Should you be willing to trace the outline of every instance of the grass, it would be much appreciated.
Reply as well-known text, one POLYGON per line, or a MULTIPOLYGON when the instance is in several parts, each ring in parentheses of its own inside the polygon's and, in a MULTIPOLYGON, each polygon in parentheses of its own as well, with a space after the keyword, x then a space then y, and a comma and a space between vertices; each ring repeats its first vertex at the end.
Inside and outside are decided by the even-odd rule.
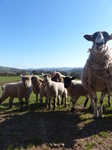
MULTIPOLYGON (((42 109, 39 101, 36 105, 36 96, 32 91, 29 101, 29 110, 21 112, 19 110, 19 100, 15 97, 13 104, 12 109, 9 110, 8 105, 8 99, 3 102, 0 106, 0 149, 7 150, 27 150, 39 149, 37 150, 46 149, 61 149, 59 150, 68 149, 88 149, 86 150, 93 149, 110 149, 112 141, 111 136, 112 138, 112 107, 108 107, 108 103, 107 98, 105 98, 104 105, 104 118, 95 120, 93 118, 93 112, 90 110, 88 110, 90 103, 88 103, 86 108, 83 107, 85 99, 85 97, 80 97, 76 104, 76 109, 74 113, 71 113, 71 106, 70 97, 68 97, 68 105, 66 109, 64 106, 58 106, 55 111, 53 109, 49 110, 45 108, 45 97, 44 102, 42 109)), ((12 82, 17 81, 20 77, 15 78, 11 77, 0 77, 0 83, 7 82, 12 82)), ((0 95, 2 94, 1 87, 0 89, 0 95)), ((98 97, 100 97, 100 93, 98 93, 98 97)), ((99 108, 99 101, 98 106, 99 108)))
POLYGON ((19 76, 0 76, 0 84, 4 83, 9 82, 21 81, 21 77, 19 76))

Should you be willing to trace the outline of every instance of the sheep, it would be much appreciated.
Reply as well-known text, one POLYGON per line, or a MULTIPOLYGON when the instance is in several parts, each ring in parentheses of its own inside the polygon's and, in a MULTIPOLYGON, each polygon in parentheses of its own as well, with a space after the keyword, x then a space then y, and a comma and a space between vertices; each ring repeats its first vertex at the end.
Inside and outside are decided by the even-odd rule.
POLYGON ((0 99, 0 104, 6 99, 9 97, 10 97, 9 102, 9 109, 12 108, 12 105, 14 98, 18 98, 20 103, 20 109, 22 112, 23 108, 23 98, 25 98, 26 107, 26 111, 28 108, 28 102, 30 95, 32 91, 31 80, 31 76, 27 75, 20 75, 20 76, 22 80, 22 81, 23 82, 13 83, 6 84, 5 89, 3 91, 2 95, 0 99))
POLYGON ((89 99, 90 96, 91 100, 91 107, 93 107, 93 104, 92 95, 90 95, 88 91, 84 88, 81 82, 82 81, 77 81, 73 80, 75 79, 75 77, 71 77, 67 76, 62 78, 64 79, 64 86, 67 90, 68 94, 68 96, 70 96, 72 100, 72 107, 71 112, 74 112, 75 108, 75 105, 80 96, 85 96, 86 98, 86 104, 89 99))
POLYGON ((62 93, 65 97, 65 104, 67 100, 67 91, 64 87, 64 84, 60 82, 56 82, 51 80, 51 75, 50 74, 46 74, 42 73, 42 74, 44 78, 44 80, 46 84, 46 89, 47 97, 49 100, 49 110, 51 107, 51 101, 53 96, 54 105, 53 109, 54 108, 55 111, 56 103, 56 99, 58 99, 58 104, 60 104, 60 96, 62 93))
POLYGON ((59 82, 65 83, 64 82, 63 77, 66 77, 59 72, 57 72, 55 71, 52 75, 52 81, 59 82))
POLYGON ((48 102, 46 90, 46 84, 43 80, 39 91, 40 96, 41 108, 43 104, 43 97, 46 97, 46 108, 48 108, 48 102))
MULTIPOLYGON (((57 72, 55 71, 52 75, 52 81, 59 82, 65 83, 64 82, 64 77, 66 77, 59 72, 57 72)), ((87 97, 86 95, 86 100, 85 101, 84 106, 85 108, 89 99, 88 95, 87 97)), ((89 108, 89 109, 93 109, 93 103, 92 103, 89 108)), ((62 96, 62 100, 61 105, 63 104, 63 94, 62 96)))
MULTIPOLYGON (((64 82, 63 76, 64 77, 66 77, 59 72, 55 71, 54 73, 53 71, 52 77, 52 81, 59 82, 65 83, 64 82)), ((63 94, 62 97, 61 105, 63 105, 63 94)), ((65 107, 66 107, 66 106, 65 105, 65 107)))
POLYGON ((92 95, 94 100, 95 105, 94 106, 94 118, 98 118, 97 109, 97 100, 98 100, 96 91, 97 92, 101 92, 100 101, 99 114, 99 118, 102 118, 103 109, 102 107, 104 98, 106 94, 111 95, 112 87, 112 61, 111 48, 108 44, 108 40, 112 40, 112 35, 109 35, 107 32, 103 31, 99 31, 97 32, 96 32, 92 35, 84 35, 84 38, 89 41, 93 42, 92 48, 88 58, 82 72, 81 77, 82 83, 85 89, 89 91, 92 95))
MULTIPOLYGON (((107 95, 108 101, 108 105, 110 108, 111 104, 111 96, 107 95)), ((89 48, 87 52, 91 52, 91 48, 89 48)), ((85 101, 86 105, 88 101, 85 101)), ((90 107, 91 109, 91 106, 90 107)))
POLYGON ((42 79, 38 76, 37 75, 33 75, 31 79, 32 83, 32 87, 33 91, 36 95, 36 104, 38 101, 38 95, 43 81, 43 79, 42 79))

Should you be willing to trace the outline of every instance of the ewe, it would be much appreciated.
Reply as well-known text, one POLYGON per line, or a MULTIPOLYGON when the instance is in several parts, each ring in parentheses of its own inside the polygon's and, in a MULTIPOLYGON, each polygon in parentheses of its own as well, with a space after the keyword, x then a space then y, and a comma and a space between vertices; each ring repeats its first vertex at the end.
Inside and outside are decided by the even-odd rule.
POLYGON ((110 36, 107 32, 103 31, 99 31, 101 32, 96 32, 92 35, 84 35, 84 38, 89 41, 93 42, 93 46, 92 46, 90 54, 85 65, 83 69, 82 76, 83 77, 81 77, 84 88, 89 91, 92 95, 95 103, 94 108, 94 118, 97 118, 97 100, 98 100, 97 96, 97 92, 101 92, 100 102, 99 113, 99 117, 102 118, 102 114, 103 110, 102 106, 105 95, 107 94, 111 95, 112 87, 112 63, 111 48, 108 44, 108 41, 112 39, 112 35, 110 36))
POLYGON ((13 107, 12 106, 12 105, 14 98, 18 98, 20 103, 20 109, 22 112, 23 108, 23 98, 25 98, 26 108, 27 111, 28 107, 28 102, 30 95, 32 91, 31 80, 31 76, 27 75, 24 76, 22 75, 19 76, 22 78, 22 82, 14 83, 10 83, 6 85, 4 90, 3 91, 2 95, 0 99, 0 104, 6 99, 9 97, 10 97, 9 102, 9 108, 13 107))

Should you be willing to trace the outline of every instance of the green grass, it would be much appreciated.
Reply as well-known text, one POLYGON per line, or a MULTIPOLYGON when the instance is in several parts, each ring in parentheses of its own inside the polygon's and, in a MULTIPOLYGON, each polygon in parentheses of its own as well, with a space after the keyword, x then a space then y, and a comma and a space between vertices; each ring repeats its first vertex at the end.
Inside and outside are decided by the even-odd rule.
POLYGON ((0 84, 8 82, 21 81, 21 77, 19 76, 0 76, 0 84))
MULTIPOLYGON (((12 108, 9 111, 8 105, 9 101, 8 99, 3 102, 0 106, 0 145, 1 145, 3 149, 11 150, 16 149, 33 149, 31 148, 41 146, 42 144, 46 144, 46 148, 44 149, 50 149, 49 143, 53 143, 53 145, 60 143, 64 143, 65 145, 66 146, 61 149, 68 149, 74 147, 79 149, 83 148, 88 150, 96 148, 97 145, 99 145, 103 147, 103 141, 111 138, 112 130, 112 107, 108 107, 108 104, 107 97, 105 97, 104 104, 104 111, 103 113, 105 117, 102 119, 93 120, 93 111, 89 110, 88 109, 88 108, 90 104, 90 100, 88 103, 86 108, 83 107, 85 101, 85 97, 80 97, 76 104, 76 111, 73 113, 71 113, 71 109, 72 105, 71 104, 70 97, 68 97, 68 103, 69 105, 65 109, 63 104, 63 106, 58 106, 55 111, 46 109, 45 104, 45 97, 44 99, 44 103, 42 108, 40 107, 40 103, 39 101, 36 105, 36 97, 34 93, 32 91, 29 101, 29 110, 27 111, 20 112, 19 109, 19 101, 16 97, 13 102, 12 108)), ((0 77, 0 84, 5 82, 15 82, 13 81, 21 80, 20 77, 0 77)), ((0 97, 2 93, 1 88, 0 87, 0 97)), ((98 97, 100 97, 100 93, 98 93, 98 97)), ((110 143, 106 143, 109 145, 111 145, 111 141, 110 143)), ((98 102, 98 108, 99 106, 99 100, 98 102)))

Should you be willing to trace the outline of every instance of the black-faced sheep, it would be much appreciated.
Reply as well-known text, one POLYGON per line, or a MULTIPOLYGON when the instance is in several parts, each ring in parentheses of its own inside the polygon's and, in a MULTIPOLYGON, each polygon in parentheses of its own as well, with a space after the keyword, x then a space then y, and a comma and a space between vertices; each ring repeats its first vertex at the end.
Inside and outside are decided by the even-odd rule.
POLYGON ((92 46, 90 54, 84 67, 83 70, 81 79, 84 87, 86 89, 91 93, 94 99, 95 104, 94 107, 94 118, 97 118, 97 100, 98 100, 97 96, 97 92, 101 92, 100 102, 99 113, 99 117, 103 118, 102 117, 102 114, 103 110, 102 106, 105 95, 107 94, 111 95, 112 89, 112 62, 111 49, 109 45, 108 46, 108 41, 111 40, 112 40, 112 35, 110 36, 107 32, 103 31, 99 31, 101 32, 96 32, 92 35, 84 35, 84 38, 89 41, 93 42, 93 46, 92 46))
POLYGON ((23 110, 23 98, 25 98, 26 108, 27 111, 28 107, 28 102, 30 95, 32 91, 31 80, 31 76, 27 75, 20 75, 21 79, 22 77, 22 82, 14 83, 10 83, 6 85, 4 90, 3 91, 2 95, 0 99, 0 104, 6 99, 9 97, 10 97, 9 102, 9 108, 13 107, 12 106, 12 103, 14 99, 14 98, 18 98, 20 103, 20 110, 23 110))
POLYGON ((89 95, 89 93, 83 86, 81 82, 82 81, 76 81, 75 80, 74 81, 75 77, 71 77, 67 76, 62 78, 64 79, 64 87, 67 88, 68 96, 70 96, 72 100, 72 104, 73 104, 71 111, 73 112, 75 109, 75 105, 80 96, 85 96, 86 98, 86 103, 89 99, 90 96, 91 100, 91 107, 93 107, 93 102, 92 95, 89 95))
POLYGON ((56 103, 56 99, 58 99, 58 103, 60 103, 60 95, 63 94, 64 94, 66 101, 65 99, 65 104, 67 100, 67 91, 64 87, 64 84, 60 82, 56 82, 51 80, 51 75, 49 74, 43 74, 42 72, 42 74, 44 78, 44 80, 46 84, 46 89, 47 97, 49 100, 49 110, 51 107, 51 101, 53 97, 54 105, 54 109, 55 111, 56 103))

